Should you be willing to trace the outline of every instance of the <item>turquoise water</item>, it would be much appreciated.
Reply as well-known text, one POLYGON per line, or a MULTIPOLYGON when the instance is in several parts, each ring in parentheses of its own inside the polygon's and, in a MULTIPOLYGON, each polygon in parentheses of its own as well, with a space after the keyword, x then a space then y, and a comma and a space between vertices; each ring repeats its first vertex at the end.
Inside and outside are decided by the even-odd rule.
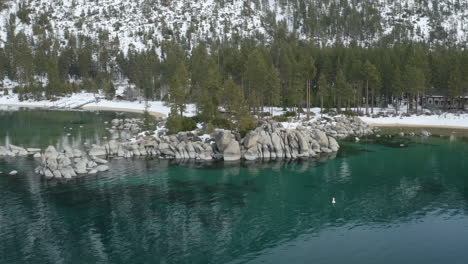
POLYGON ((468 263, 468 225, 468 143, 461 140, 452 141, 435 138, 425 140, 401 138, 395 140, 363 141, 359 144, 345 142, 337 158, 326 161, 280 161, 245 163, 206 163, 165 161, 148 159, 116 160, 111 162, 111 171, 95 176, 87 176, 68 182, 48 182, 31 173, 36 163, 30 158, 0 160, 0 170, 18 169, 20 173, 16 176, 0 175, 0 263, 294 263, 468 263), (332 197, 336 197, 336 206, 331 204, 332 197))

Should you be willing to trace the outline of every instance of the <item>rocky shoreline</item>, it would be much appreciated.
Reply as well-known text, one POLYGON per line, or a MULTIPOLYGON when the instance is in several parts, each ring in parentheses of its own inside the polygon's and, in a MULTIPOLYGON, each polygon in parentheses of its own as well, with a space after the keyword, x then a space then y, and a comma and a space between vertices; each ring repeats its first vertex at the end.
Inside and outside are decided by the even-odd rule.
POLYGON ((333 118, 321 118, 312 122, 304 122, 292 129, 285 128, 282 124, 270 121, 261 121, 256 129, 248 132, 242 139, 237 132, 219 129, 209 135, 198 136, 192 132, 180 132, 174 135, 166 135, 162 132, 151 134, 145 132, 141 133, 142 119, 115 119, 108 123, 111 139, 104 144, 82 148, 87 150, 74 149, 67 147, 58 151, 54 146, 49 146, 42 154, 40 149, 24 148, 16 146, 0 147, 0 156, 18 157, 31 155, 40 161, 40 165, 34 171, 48 179, 69 179, 86 174, 94 174, 109 170, 108 159, 143 157, 152 157, 160 159, 173 159, 206 161, 213 160, 223 160, 227 162, 243 160, 301 159, 316 158, 324 154, 336 153, 340 147, 336 139, 351 136, 363 136, 373 133, 372 128, 356 117, 337 117, 333 118))

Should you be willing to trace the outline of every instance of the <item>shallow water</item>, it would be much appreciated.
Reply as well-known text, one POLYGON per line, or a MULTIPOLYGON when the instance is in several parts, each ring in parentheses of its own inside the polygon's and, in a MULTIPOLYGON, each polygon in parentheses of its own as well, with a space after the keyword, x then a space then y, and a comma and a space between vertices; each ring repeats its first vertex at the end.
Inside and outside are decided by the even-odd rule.
POLYGON ((466 263, 468 256, 468 167, 467 163, 468 143, 457 140, 396 138, 392 140, 364 140, 359 144, 345 142, 336 159, 324 161, 279 161, 243 163, 203 163, 145 159, 115 160, 111 162, 111 171, 95 176, 86 176, 67 182, 46 181, 31 172, 36 163, 30 158, 0 160, 0 171, 7 171, 16 167, 20 172, 18 176, 0 175, 0 263, 275 263, 466 263), (331 204, 331 197, 336 197, 336 206, 331 204))

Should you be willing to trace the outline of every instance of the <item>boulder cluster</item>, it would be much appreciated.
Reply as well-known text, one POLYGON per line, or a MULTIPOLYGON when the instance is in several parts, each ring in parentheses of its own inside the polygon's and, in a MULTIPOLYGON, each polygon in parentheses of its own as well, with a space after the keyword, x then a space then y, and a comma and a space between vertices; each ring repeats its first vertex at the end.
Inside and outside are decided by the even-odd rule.
POLYGON ((112 139, 125 138, 130 138, 134 135, 139 133, 142 132, 143 119, 134 118, 130 118, 128 119, 113 119, 110 123, 106 121, 105 123, 106 125, 110 125, 110 127, 106 128, 110 134, 112 139))
POLYGON ((363 121, 358 117, 354 117, 336 116, 338 117, 324 118, 320 118, 312 122, 304 124, 313 129, 318 129, 324 131, 328 135, 332 137, 339 138, 344 138, 350 136, 363 136, 368 135, 373 133, 373 128, 363 121))
POLYGON ((35 148, 25 148, 13 145, 9 144, 11 145, 4 146, 0 146, 0 156, 18 157, 32 155, 35 157, 40 157, 40 153, 41 149, 35 148))
POLYGON ((216 160, 233 161, 243 159, 247 160, 284 158, 291 159, 314 157, 321 153, 330 153, 339 151, 339 145, 335 139, 319 129, 300 126, 296 129, 286 129, 279 123, 264 123, 241 139, 239 135, 228 130, 218 130, 211 136, 204 139, 187 132, 181 132, 175 135, 149 136, 140 136, 132 140, 113 139, 102 145, 93 145, 89 151, 89 156, 101 156, 129 158, 139 156, 152 156, 164 159, 177 159, 216 160))
POLYGON ((138 119, 115 119, 110 122, 110 132, 123 131, 129 131, 134 136, 129 138, 118 135, 114 136, 104 144, 99 145, 95 144, 89 147, 83 147, 86 151, 66 147, 60 151, 50 145, 42 154, 40 149, 27 149, 11 145, 7 147, 0 147, 0 156, 22 156, 33 155, 41 160, 41 165, 34 171, 49 179, 54 178, 63 178, 68 179, 85 174, 93 174, 109 170, 107 163, 109 158, 129 158, 143 156, 150 156, 161 159, 222 160, 227 161, 269 159, 293 159, 317 157, 321 154, 336 153, 340 147, 335 138, 340 138, 352 135, 364 135, 372 133, 372 129, 358 118, 334 117, 336 118, 321 118, 317 120, 299 125, 292 129, 285 128, 281 123, 262 121, 259 127, 247 133, 243 139, 238 133, 227 130, 218 130, 210 135, 198 136, 190 132, 180 132, 175 135, 147 135, 140 133, 142 121, 138 119))
POLYGON ((89 156, 98 156, 117 157, 128 158, 140 156, 152 156, 160 158, 173 159, 188 159, 211 160, 213 156, 213 148, 211 142, 203 142, 198 136, 190 136, 186 133, 181 132, 176 135, 164 136, 157 137, 151 136, 140 136, 135 139, 137 140, 119 140, 113 139, 102 145, 93 145, 89 151, 89 156))
POLYGON ((249 132, 241 141, 241 157, 247 160, 284 158, 289 159, 316 157, 320 153, 328 153, 339 151, 339 146, 335 138, 328 136, 323 130, 303 126, 299 126, 295 129, 286 129, 282 127, 280 123, 267 123, 249 132))
POLYGON ((82 151, 65 147, 63 151, 57 151, 55 147, 49 146, 41 156, 42 161, 40 166, 36 168, 35 172, 45 176, 48 179, 56 178, 59 179, 61 178, 70 179, 79 175, 88 174, 96 174, 96 173, 109 170, 107 165, 108 161, 94 156, 89 156, 83 155, 82 151))

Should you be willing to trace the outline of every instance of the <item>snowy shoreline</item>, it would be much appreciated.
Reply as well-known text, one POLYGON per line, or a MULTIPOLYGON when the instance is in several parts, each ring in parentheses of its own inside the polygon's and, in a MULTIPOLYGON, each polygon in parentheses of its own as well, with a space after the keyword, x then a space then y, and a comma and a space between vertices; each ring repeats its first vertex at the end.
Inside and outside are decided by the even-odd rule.
MULTIPOLYGON (((105 99, 95 94, 82 92, 74 94, 70 96, 61 97, 54 101, 45 100, 39 101, 20 101, 17 95, 0 96, 0 107, 18 107, 69 110, 111 111, 116 111, 138 113, 142 113, 147 109, 149 113, 158 118, 168 117, 170 111, 170 107, 167 103, 160 101, 141 101, 111 100, 105 99)), ((444 113, 439 115, 422 115, 400 116, 375 117, 358 117, 363 121, 372 126, 379 127, 416 127, 414 128, 426 127, 460 129, 468 129, 468 114, 464 113, 459 114, 451 113, 444 113)), ((195 106, 192 104, 188 104, 184 116, 191 116, 195 115, 195 106)), ((312 120, 321 116, 319 108, 311 108, 313 115, 312 120)), ((274 115, 280 115, 284 114, 284 110, 275 106, 274 111, 274 115)), ((376 112, 381 112, 392 111, 392 108, 383 109, 375 108, 376 112)), ((292 123, 286 122, 285 127, 291 128, 292 123)), ((300 115, 305 118, 305 113, 300 115)))
POLYGON ((413 127, 418 128, 422 127, 443 128, 464 129, 468 129, 468 114, 461 114, 445 113, 441 115, 419 115, 421 116, 414 115, 407 117, 380 117, 376 118, 368 117, 360 117, 363 121, 374 127, 413 127))
POLYGON ((456 126, 438 125, 434 125, 414 124, 400 124, 396 123, 392 124, 390 123, 386 124, 376 123, 367 123, 372 127, 383 127, 402 128, 435 128, 454 129, 459 129, 468 130, 468 127, 464 126, 456 126))
MULTIPOLYGON (((70 96, 59 97, 56 101, 45 100, 37 101, 29 100, 21 102, 16 94, 4 96, 0 96, 0 107, 14 107, 37 108, 63 110, 83 110, 106 111, 114 111, 138 113, 143 113, 147 109, 149 113, 158 118, 168 117, 170 110, 170 106, 161 101, 144 101, 108 100, 91 93, 81 93, 77 93, 70 96)), ((196 106, 189 104, 185 113, 186 116, 193 116, 195 112, 195 107, 196 106)))

